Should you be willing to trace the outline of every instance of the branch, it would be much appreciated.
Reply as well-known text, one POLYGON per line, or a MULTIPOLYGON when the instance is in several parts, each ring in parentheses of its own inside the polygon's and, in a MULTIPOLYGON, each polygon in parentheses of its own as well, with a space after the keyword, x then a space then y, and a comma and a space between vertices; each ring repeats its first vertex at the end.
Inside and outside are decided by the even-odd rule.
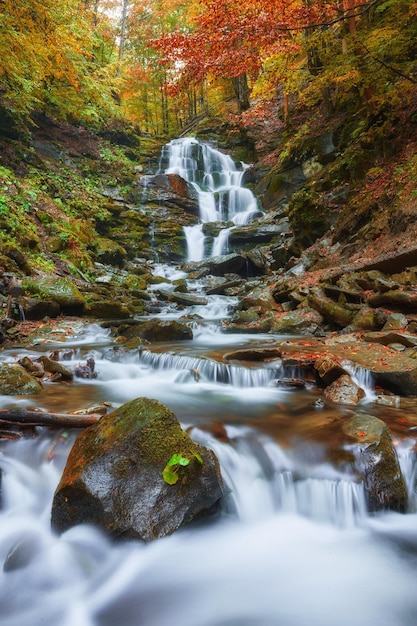
POLYGON ((24 428, 37 426, 79 428, 90 426, 98 422, 101 416, 97 414, 79 415, 50 413, 12 408, 14 409, 0 409, 0 427, 2 424, 15 425, 24 428))

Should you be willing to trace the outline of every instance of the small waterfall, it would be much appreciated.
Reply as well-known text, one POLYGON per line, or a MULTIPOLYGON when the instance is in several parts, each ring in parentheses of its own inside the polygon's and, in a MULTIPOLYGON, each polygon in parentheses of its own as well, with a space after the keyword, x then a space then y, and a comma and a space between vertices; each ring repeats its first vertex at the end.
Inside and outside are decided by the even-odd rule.
MULTIPOLYGON (((194 226, 185 228, 189 261, 201 261, 205 256, 205 237, 202 231, 202 223, 220 221, 224 222, 231 221, 236 225, 242 225, 250 223, 259 212, 256 199, 250 190, 243 187, 242 182, 244 167, 238 168, 230 156, 224 154, 207 144, 201 143, 194 138, 175 139, 163 147, 159 165, 159 172, 178 174, 193 185, 198 193, 200 212, 200 223, 194 226)), ((215 240, 208 256, 220 255, 226 253, 229 228, 226 233, 221 232, 215 240)))
POLYGON ((251 522, 262 519, 277 512, 296 514, 323 523, 327 523, 339 527, 353 527, 368 516, 363 485, 354 481, 351 476, 339 475, 324 462, 316 467, 303 467, 294 463, 290 455, 272 440, 267 439, 248 429, 245 431, 228 427, 227 432, 231 439, 231 443, 221 443, 198 429, 193 429, 192 438, 213 449, 218 457, 221 465, 224 479, 230 490, 231 507, 242 521, 251 522))
POLYGON ((276 369, 258 368, 249 369, 242 367, 227 364, 208 359, 177 354, 152 352, 148 350, 142 350, 139 355, 139 363, 155 370, 178 370, 179 374, 176 380, 181 383, 190 380, 220 383, 242 388, 266 386, 276 379, 281 369, 280 363, 276 369))

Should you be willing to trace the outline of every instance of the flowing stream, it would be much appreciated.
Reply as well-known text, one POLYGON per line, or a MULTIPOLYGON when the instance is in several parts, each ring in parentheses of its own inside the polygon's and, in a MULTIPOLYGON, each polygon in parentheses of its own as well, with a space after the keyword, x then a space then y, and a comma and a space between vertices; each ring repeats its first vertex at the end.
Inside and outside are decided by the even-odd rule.
MULTIPOLYGON (((159 317, 170 319, 198 312, 199 317, 193 324, 194 340, 153 346, 141 351, 125 351, 100 324, 69 321, 47 340, 27 350, 17 347, 0 353, 1 362, 12 362, 26 354, 33 358, 57 349, 65 366, 72 368, 93 356, 98 377, 65 384, 48 383, 40 397, 0 397, 0 407, 21 406, 64 412, 106 401, 116 407, 140 395, 158 399, 171 408, 196 441, 216 451, 228 492, 219 516, 203 524, 186 527, 172 536, 147 544, 134 541, 116 543, 89 526, 78 526, 58 537, 50 531, 51 500, 76 432, 39 430, 37 436, 16 441, 0 441, 0 466, 3 472, 0 523, 0 625, 10 626, 248 626, 414 626, 417 622, 415 579, 417 568, 417 518, 414 502, 416 431, 403 428, 404 414, 417 416, 416 403, 411 398, 405 408, 376 406, 364 398, 365 410, 386 420, 396 440, 398 455, 411 497, 410 511, 405 515, 391 513, 367 514, 362 486, 350 472, 337 470, 328 463, 324 450, 331 442, 326 439, 325 424, 344 419, 349 410, 341 408, 319 408, 317 390, 307 381, 304 388, 290 389, 275 383, 282 377, 303 375, 296 371, 286 372, 279 359, 247 366, 229 361, 226 353, 243 347, 268 346, 279 337, 223 334, 222 326, 234 299, 213 295, 208 304, 182 309, 162 302, 159 317)), ((172 268, 155 265, 155 273, 172 277, 183 275, 172 268)), ((189 288, 204 292, 204 282, 189 283, 189 288)))

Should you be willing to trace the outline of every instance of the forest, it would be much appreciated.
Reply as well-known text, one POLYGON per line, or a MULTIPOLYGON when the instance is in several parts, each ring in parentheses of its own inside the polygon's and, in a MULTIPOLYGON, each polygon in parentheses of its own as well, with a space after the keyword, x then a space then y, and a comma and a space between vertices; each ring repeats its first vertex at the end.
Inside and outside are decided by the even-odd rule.
POLYGON ((0 17, 1 41, 0 93, 2 109, 15 119, 23 120, 36 110, 95 128, 112 118, 135 122, 144 133, 173 136, 198 115, 225 115, 231 111, 227 103, 235 99, 235 113, 247 124, 267 118, 271 102, 284 123, 288 123, 294 110, 301 107, 312 110, 323 102, 322 115, 351 107, 360 117, 377 116, 387 125, 395 109, 406 104, 415 88, 415 37, 417 4, 411 0, 317 0, 249 0, 243 3, 232 0, 59 0, 26 0, 16 3, 11 0, 2 0, 0 17))

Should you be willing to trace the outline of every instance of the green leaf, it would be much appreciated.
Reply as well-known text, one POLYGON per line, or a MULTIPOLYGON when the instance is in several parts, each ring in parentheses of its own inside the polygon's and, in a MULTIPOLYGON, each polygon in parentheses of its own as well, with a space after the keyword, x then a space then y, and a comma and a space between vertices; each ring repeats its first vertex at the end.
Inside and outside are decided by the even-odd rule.
POLYGON ((168 465, 164 468, 163 473, 163 478, 166 483, 170 485, 171 485, 175 484, 178 480, 178 475, 175 471, 171 470, 169 466, 168 465))
POLYGON ((173 454, 169 460, 167 464, 168 467, 171 467, 180 463, 180 460, 183 458, 181 454, 180 453, 178 454, 173 454))
POLYGON ((187 458, 180 455, 181 457, 179 461, 179 465, 183 466, 187 466, 189 464, 190 460, 190 459, 187 458))
POLYGON ((198 462, 202 464, 203 463, 203 459, 202 458, 198 453, 194 452, 193 454, 195 458, 196 458, 198 462))

